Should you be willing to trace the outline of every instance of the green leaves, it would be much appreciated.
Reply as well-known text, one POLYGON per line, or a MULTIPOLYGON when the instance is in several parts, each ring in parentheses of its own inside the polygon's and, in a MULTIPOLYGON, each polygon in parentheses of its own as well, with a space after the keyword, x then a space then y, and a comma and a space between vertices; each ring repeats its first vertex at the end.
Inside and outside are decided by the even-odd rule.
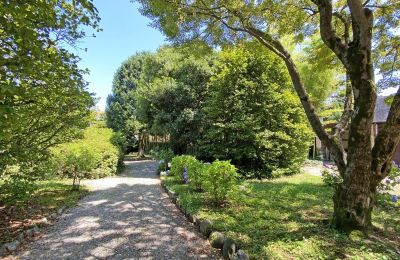
POLYGON ((79 136, 82 129, 88 125, 89 121, 90 110, 94 103, 92 96, 86 90, 87 83, 83 80, 84 70, 78 68, 79 58, 65 49, 65 45, 75 45, 84 35, 82 26, 88 26, 97 29, 99 20, 96 10, 90 0, 62 1, 52 0, 26 1, 17 0, 0 2, 0 150, 0 173, 8 165, 25 165, 21 168, 25 173, 33 174, 39 162, 45 160, 49 152, 49 148, 57 144, 71 140, 79 136))
POLYGON ((206 123, 200 153, 207 158, 231 159, 234 164, 243 168, 250 168, 254 170, 262 170, 266 176, 278 167, 286 168, 305 159, 311 132, 307 125, 297 97, 292 93, 288 77, 282 63, 269 53, 255 54, 245 46, 240 48, 227 48, 220 53, 214 68, 214 74, 210 81, 209 96, 203 109, 205 114, 204 119, 206 123))

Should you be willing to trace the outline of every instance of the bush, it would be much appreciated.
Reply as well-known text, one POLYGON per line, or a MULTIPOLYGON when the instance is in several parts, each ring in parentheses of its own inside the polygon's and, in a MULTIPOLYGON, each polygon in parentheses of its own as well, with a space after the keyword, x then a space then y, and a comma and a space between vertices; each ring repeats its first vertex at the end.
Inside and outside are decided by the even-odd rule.
POLYGON ((12 175, 5 179, 3 184, 1 185, 0 186, 0 201, 6 202, 8 203, 19 200, 23 200, 29 197, 37 190, 37 185, 31 180, 20 176, 14 175, 12 175))
POLYGON ((171 162, 174 155, 173 151, 169 148, 165 149, 156 148, 151 150, 150 153, 154 159, 159 160, 160 162, 157 170, 159 173, 166 170, 167 168, 168 163, 171 162))
POLYGON ((123 140, 110 129, 98 125, 94 125, 86 129, 84 134, 84 138, 75 142, 62 144, 53 149, 52 152, 53 156, 50 163, 58 176, 72 178, 87 178, 89 179, 100 178, 113 175, 117 173, 119 162, 123 156, 123 151, 114 143, 119 143, 123 140))
POLYGON ((226 200, 228 192, 232 190, 236 182, 237 178, 237 173, 234 165, 231 164, 230 161, 221 161, 217 160, 207 167, 204 186, 205 190, 210 193, 213 199, 214 203, 220 204, 226 200))
POLYGON ((324 169, 322 172, 322 179, 326 186, 334 187, 343 182, 343 180, 338 171, 328 169, 324 169))
POLYGON ((210 166, 205 164, 198 160, 192 161, 194 160, 192 160, 188 162, 187 170, 188 168, 189 185, 194 189, 198 191, 202 191, 204 187, 205 177, 207 173, 209 167, 210 166))
POLYGON ((182 156, 177 156, 172 159, 171 164, 171 169, 169 175, 174 176, 178 179, 180 179, 181 176, 183 180, 183 174, 185 167, 189 168, 190 165, 192 165, 196 164, 197 160, 195 157, 187 155, 180 155, 182 156))

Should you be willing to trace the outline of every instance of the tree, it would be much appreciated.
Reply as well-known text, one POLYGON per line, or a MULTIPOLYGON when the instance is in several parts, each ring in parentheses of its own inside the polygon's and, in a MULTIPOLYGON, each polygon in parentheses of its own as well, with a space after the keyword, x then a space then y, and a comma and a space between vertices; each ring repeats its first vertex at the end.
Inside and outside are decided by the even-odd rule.
POLYGON ((344 181, 335 191, 334 204, 333 225, 341 230, 368 229, 371 225, 371 217, 377 185, 387 176, 392 164, 391 159, 400 140, 400 87, 395 96, 384 128, 380 131, 375 140, 371 140, 371 128, 377 94, 377 88, 375 81, 374 68, 379 68, 381 73, 385 78, 382 82, 392 82, 398 80, 399 70, 399 46, 400 2, 391 0, 368 0, 363 3, 359 0, 336 1, 326 0, 298 1, 229 1, 197 0, 191 1, 169 0, 141 0, 143 14, 153 19, 153 25, 164 31, 166 35, 177 42, 183 42, 201 38, 211 44, 231 44, 238 40, 255 39, 283 60, 289 73, 294 88, 301 101, 303 108, 314 131, 330 151, 344 181), (328 133, 324 128, 314 107, 311 102, 299 70, 290 53, 282 42, 284 36, 291 35, 300 42, 303 38, 318 33, 326 46, 334 53, 346 73, 350 82, 342 115, 336 126, 333 134, 328 133), (349 149, 345 152, 339 133, 349 127, 349 149))
POLYGON ((311 140, 311 133, 300 104, 291 90, 289 77, 281 61, 268 51, 255 53, 249 50, 257 48, 256 43, 246 47, 227 48, 221 52, 214 66, 214 72, 209 85, 209 97, 206 101, 203 109, 205 113, 204 119, 205 123, 202 151, 209 157, 228 160, 232 160, 234 164, 244 169, 248 172, 255 172, 257 177, 268 177, 280 173, 292 174, 299 171, 299 164, 306 159, 311 140))
POLYGON ((21 170, 31 173, 35 172, 34 168, 38 160, 43 160, 48 154, 48 149, 57 144, 68 141, 79 136, 82 128, 86 127, 89 121, 90 110, 94 102, 86 87, 87 83, 83 79, 83 75, 86 71, 79 69, 77 65, 79 58, 65 48, 66 44, 75 47, 76 42, 86 35, 82 28, 86 26, 98 29, 98 18, 97 11, 90 0, 84 0, 70 1, 66 0, 34 1, 17 1, 1 1, 0 6, 0 150, 0 174, 4 175, 4 170, 10 165, 19 165, 21 170))
POLYGON ((137 137, 143 127, 141 123, 137 120, 135 95, 138 84, 143 72, 145 63, 150 53, 138 53, 125 60, 118 69, 114 76, 112 91, 112 94, 108 96, 106 112, 107 125, 115 131, 123 133, 128 143, 128 151, 131 151, 138 143, 137 137))
POLYGON ((184 49, 180 48, 164 47, 159 50, 146 61, 145 69, 137 91, 138 117, 147 126, 149 133, 156 135, 169 135, 172 148, 176 154, 186 153, 191 149, 197 146, 199 135, 202 131, 202 108, 207 92, 207 84, 211 74, 211 69, 210 62, 213 56, 198 57, 184 49))

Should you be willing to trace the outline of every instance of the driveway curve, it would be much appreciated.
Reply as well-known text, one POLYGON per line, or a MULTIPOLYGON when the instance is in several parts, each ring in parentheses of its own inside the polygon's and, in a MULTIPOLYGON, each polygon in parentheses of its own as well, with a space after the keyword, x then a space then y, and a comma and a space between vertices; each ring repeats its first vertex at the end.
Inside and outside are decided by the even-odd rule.
POLYGON ((152 161, 125 161, 126 167, 123 174, 119 176, 83 182, 93 189, 92 193, 81 200, 77 206, 60 216, 57 222, 39 239, 27 245, 25 249, 18 254, 17 258, 22 259, 156 259, 216 259, 211 247, 177 209, 171 202, 160 186, 160 181, 156 173, 156 163, 152 161))

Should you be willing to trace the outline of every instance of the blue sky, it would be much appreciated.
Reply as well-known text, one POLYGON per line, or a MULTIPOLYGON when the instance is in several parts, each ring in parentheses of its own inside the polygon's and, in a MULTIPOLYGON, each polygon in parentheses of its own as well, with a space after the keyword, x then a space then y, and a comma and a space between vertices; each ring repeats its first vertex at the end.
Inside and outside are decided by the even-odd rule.
POLYGON ((83 51, 77 51, 77 53, 82 59, 80 64, 81 68, 88 68, 91 74, 86 76, 86 80, 89 81, 89 91, 95 93, 100 99, 97 105, 102 111, 104 109, 107 95, 111 93, 112 81, 115 72, 121 63, 130 56, 140 51, 154 51, 161 45, 166 42, 164 36, 157 30, 148 26, 150 20, 142 16, 139 12, 137 3, 132 3, 128 0, 93 0, 101 18, 101 26, 103 32, 96 33, 96 38, 86 38, 81 41, 79 45, 80 48, 87 48, 87 52, 83 51))

